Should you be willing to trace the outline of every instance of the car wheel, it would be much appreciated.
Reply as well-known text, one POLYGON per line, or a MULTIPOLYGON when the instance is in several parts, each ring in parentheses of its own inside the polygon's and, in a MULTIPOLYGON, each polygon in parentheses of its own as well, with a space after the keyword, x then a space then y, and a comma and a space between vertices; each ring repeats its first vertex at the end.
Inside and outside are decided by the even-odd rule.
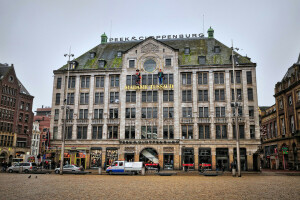
POLYGON ((23 173, 29 173, 29 170, 27 169, 23 171, 25 172, 23 173))
POLYGON ((109 175, 112 175, 112 171, 109 171, 109 175))
POLYGON ((59 174, 59 170, 56 170, 55 173, 58 174, 59 174))
POLYGON ((9 173, 13 173, 13 170, 11 169, 8 170, 9 173))

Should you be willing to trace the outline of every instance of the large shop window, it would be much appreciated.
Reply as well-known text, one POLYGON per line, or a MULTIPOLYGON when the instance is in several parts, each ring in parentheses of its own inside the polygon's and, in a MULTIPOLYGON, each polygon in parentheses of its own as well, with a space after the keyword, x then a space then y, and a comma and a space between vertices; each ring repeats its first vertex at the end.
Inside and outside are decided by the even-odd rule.
POLYGON ((185 170, 192 169, 194 169, 195 165, 194 167, 194 149, 192 148, 183 148, 182 151, 182 165, 185 170))
POLYGON ((91 165, 90 164, 91 168, 97 168, 101 167, 102 155, 102 151, 101 147, 92 147, 91 150, 91 163, 90 161, 91 165))
POLYGON ((107 148, 106 151, 106 159, 105 163, 106 167, 105 165, 106 169, 107 167, 113 165, 111 164, 115 163, 113 162, 118 160, 118 150, 115 148, 107 148))
MULTIPOLYGON (((241 165, 241 169, 242 171, 246 171, 247 169, 247 161, 246 148, 240 148, 240 155, 241 165)), ((236 165, 237 162, 237 155, 236 148, 234 148, 234 161, 236 165)))
POLYGON ((211 154, 211 149, 209 148, 199 148, 199 170, 204 169, 211 169, 212 165, 211 154))
POLYGON ((142 150, 139 156, 139 161, 144 162, 146 168, 149 169, 153 169, 157 168, 159 162, 158 158, 158 154, 156 150, 152 148, 144 148, 146 149, 142 150))
POLYGON ((141 134, 142 132, 141 139, 157 139, 157 126, 142 126, 141 129, 141 134))
POLYGON ((174 169, 174 154, 169 154, 170 153, 162 155, 164 156, 164 164, 163 168, 166 170, 170 170, 174 169))
POLYGON ((219 170, 223 170, 221 169, 228 170, 229 170, 229 159, 228 148, 217 148, 216 151, 216 169, 219 170))

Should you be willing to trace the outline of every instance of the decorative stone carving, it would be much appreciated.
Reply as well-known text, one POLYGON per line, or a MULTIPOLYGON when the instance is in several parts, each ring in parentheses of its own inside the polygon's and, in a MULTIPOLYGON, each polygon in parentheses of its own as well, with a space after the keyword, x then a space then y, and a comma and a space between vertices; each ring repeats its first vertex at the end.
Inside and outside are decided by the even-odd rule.
POLYGON ((174 152, 174 147, 164 147, 163 150, 163 152, 167 153, 171 153, 174 152))
POLYGON ((125 152, 135 152, 135 147, 125 147, 125 152))
POLYGON ((158 45, 154 45, 153 43, 149 43, 141 47, 141 53, 147 53, 154 52, 154 53, 159 51, 159 49, 158 45))

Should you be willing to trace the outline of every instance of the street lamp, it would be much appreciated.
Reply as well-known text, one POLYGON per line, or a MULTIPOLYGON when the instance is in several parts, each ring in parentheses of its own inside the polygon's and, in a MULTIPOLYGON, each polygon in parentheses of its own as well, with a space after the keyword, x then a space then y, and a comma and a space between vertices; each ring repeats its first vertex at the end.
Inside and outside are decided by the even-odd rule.
POLYGON ((63 113, 62 120, 64 120, 63 122, 62 139, 61 153, 60 168, 60 175, 64 174, 63 173, 63 167, 64 155, 65 137, 66 128, 67 108, 67 95, 69 80, 69 76, 70 62, 70 58, 75 56, 73 55, 75 54, 71 54, 71 48, 70 46, 69 54, 64 54, 65 57, 69 56, 68 57, 67 74, 67 78, 65 82, 64 99, 65 97, 64 102, 62 107, 63 113))
POLYGON ((232 59, 233 75, 232 75, 234 86, 234 101, 231 105, 233 108, 234 106, 235 114, 235 123, 236 141, 236 145, 237 161, 237 165, 238 177, 241 177, 241 169, 240 154, 240 150, 239 135, 238 118, 238 109, 239 103, 237 102, 237 98, 236 83, 235 73, 234 56, 234 49, 239 50, 238 48, 233 48, 233 44, 232 46, 232 59))

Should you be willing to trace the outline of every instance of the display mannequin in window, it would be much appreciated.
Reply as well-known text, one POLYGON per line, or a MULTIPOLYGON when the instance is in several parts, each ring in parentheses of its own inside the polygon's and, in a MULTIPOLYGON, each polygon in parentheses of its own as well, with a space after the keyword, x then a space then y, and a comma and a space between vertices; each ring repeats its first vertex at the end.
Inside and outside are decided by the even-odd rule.
POLYGON ((159 84, 163 84, 164 75, 161 69, 160 68, 158 74, 159 84))
POLYGON ((137 68, 136 73, 136 85, 139 86, 140 84, 141 76, 139 71, 137 68))

